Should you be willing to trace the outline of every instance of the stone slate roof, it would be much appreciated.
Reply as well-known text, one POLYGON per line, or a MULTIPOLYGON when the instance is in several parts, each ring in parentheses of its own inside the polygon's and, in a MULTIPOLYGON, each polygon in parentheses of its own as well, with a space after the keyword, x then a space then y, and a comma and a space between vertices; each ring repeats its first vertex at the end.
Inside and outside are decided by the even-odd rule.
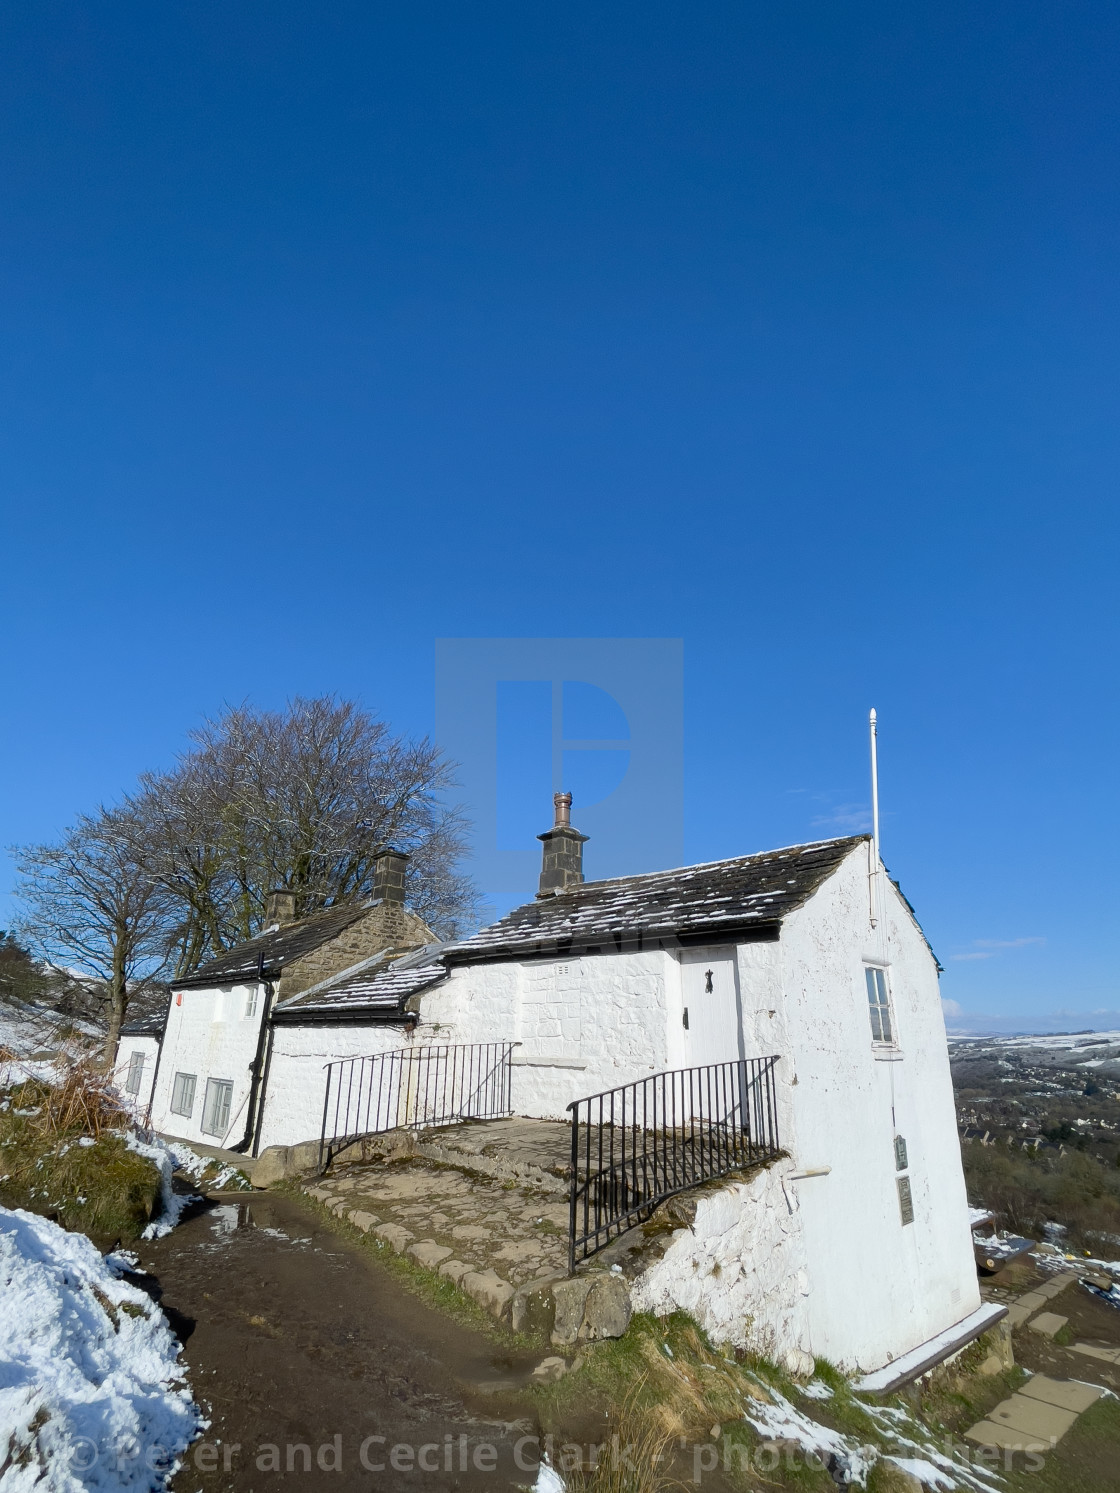
POLYGON ((166 1023, 170 1000, 168 996, 168 1000, 155 1010, 126 1021, 121 1028, 121 1036, 150 1036, 158 1039, 162 1036, 166 1023))
POLYGON ((869 842, 870 836, 860 835, 802 845, 673 870, 586 883, 521 906, 496 923, 449 947, 443 956, 448 964, 473 963, 485 960, 656 945, 657 940, 713 942, 754 930, 757 937, 776 936, 783 918, 804 904, 856 846, 869 842))
POLYGON ((289 964, 336 937, 368 911, 370 903, 336 906, 296 921, 275 927, 216 956, 186 978, 172 982, 175 989, 220 986, 255 980, 260 968, 265 978, 275 978, 289 964))
POLYGON ((348 1013, 390 1016, 403 1014, 404 1006, 410 996, 445 978, 448 973, 441 959, 449 944, 433 943, 416 950, 391 949, 383 951, 279 1003, 272 1018, 280 1023, 297 1022, 314 1018, 344 1017, 348 1013))

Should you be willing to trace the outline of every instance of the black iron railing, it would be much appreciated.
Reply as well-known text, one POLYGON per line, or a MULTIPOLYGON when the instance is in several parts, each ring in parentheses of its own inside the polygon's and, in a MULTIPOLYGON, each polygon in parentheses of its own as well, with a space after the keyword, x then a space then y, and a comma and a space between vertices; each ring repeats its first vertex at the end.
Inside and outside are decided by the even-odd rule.
POLYGON ((567 1107, 572 1116, 569 1269, 598 1251, 623 1232, 648 1219, 662 1201, 693 1186, 775 1157, 779 1152, 775 1081, 776 1056, 665 1072, 577 1101, 567 1107))
POLYGON ((324 1169, 335 1154, 362 1137, 404 1127, 425 1127, 452 1124, 462 1120, 499 1118, 511 1114, 511 1055, 516 1043, 502 1043, 436 1046, 412 1045, 384 1053, 328 1063, 320 1151, 320 1169, 324 1169))

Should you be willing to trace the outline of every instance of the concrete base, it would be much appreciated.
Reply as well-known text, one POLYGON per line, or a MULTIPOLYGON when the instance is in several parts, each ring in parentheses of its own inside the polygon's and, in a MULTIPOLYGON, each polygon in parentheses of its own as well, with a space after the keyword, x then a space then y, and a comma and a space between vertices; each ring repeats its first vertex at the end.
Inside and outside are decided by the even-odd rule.
POLYGON ((861 1393, 888 1395, 923 1375, 961 1350, 1007 1316, 1007 1308, 994 1303, 986 1303, 964 1320, 939 1335, 856 1382, 854 1387, 861 1393))

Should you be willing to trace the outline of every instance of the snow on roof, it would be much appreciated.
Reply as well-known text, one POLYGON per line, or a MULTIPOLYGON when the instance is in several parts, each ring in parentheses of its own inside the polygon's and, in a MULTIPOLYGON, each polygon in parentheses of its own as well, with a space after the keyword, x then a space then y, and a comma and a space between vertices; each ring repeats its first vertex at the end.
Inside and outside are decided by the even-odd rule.
POLYGON ((709 935, 714 940, 754 926, 778 928, 785 917, 804 904, 856 846, 869 842, 869 836, 861 835, 804 844, 705 864, 580 884, 566 891, 525 904, 492 925, 448 948, 445 958, 452 964, 538 953, 589 952, 626 942, 709 935))
POLYGON ((451 946, 445 943, 433 943, 412 950, 388 949, 367 959, 278 1004, 273 1018, 281 1022, 302 1020, 314 1014, 330 1015, 359 1010, 392 1015, 403 1012, 404 1004, 410 996, 445 978, 447 974, 441 955, 451 946))

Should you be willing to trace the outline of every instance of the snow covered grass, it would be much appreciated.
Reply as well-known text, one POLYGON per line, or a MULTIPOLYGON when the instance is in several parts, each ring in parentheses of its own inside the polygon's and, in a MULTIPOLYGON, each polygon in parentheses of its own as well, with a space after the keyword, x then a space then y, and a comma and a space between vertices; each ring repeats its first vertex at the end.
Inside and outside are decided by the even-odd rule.
POLYGON ((0 1208, 0 1477, 6 1493, 78 1493, 82 1490, 160 1490, 203 1423, 185 1382, 178 1345, 158 1307, 143 1292, 119 1278, 127 1262, 101 1255, 89 1240, 30 1213, 0 1208))
POLYGON ((126 1116, 106 1104, 99 1108, 96 1087, 91 1093, 72 1077, 57 1086, 31 1079, 0 1093, 0 1202, 54 1217, 64 1226, 111 1237, 136 1237, 147 1227, 166 1192, 157 1158, 131 1145, 126 1116))

